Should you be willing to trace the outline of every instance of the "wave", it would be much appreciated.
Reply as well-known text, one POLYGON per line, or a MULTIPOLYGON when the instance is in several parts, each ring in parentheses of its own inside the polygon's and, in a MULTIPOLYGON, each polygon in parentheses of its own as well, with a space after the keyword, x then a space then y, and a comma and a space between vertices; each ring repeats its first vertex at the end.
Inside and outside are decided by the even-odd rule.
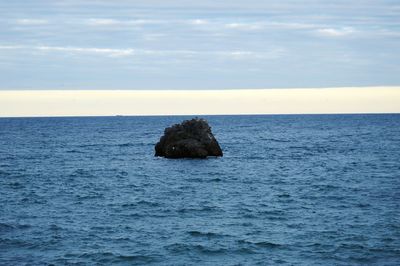
POLYGON ((284 143, 293 142, 290 140, 283 139, 267 138, 262 138, 263 141, 277 142, 284 143))
POLYGON ((64 152, 69 153, 77 153, 81 154, 86 153, 84 151, 75 149, 71 149, 73 150, 68 150, 64 152))
POLYGON ((211 232, 205 232, 194 230, 190 231, 187 231, 188 234, 194 237, 199 237, 214 238, 218 238, 224 237, 228 236, 223 234, 211 232))
POLYGON ((145 263, 149 263, 153 262, 157 260, 157 256, 153 255, 153 256, 148 255, 128 254, 123 254, 112 252, 106 251, 101 252, 95 252, 73 253, 68 253, 63 256, 64 258, 60 260, 65 262, 69 261, 74 258, 88 259, 94 262, 105 264, 122 263, 126 262, 145 263))
POLYGON ((33 243, 24 240, 16 239, 4 238, 0 238, 1 247, 6 249, 15 248, 15 249, 22 248, 33 248, 37 247, 37 245, 33 243))
POLYGON ((284 246, 281 244, 275 243, 267 241, 258 241, 252 242, 254 241, 245 240, 241 239, 243 240, 238 240, 237 243, 241 245, 249 245, 254 247, 271 248, 281 248, 284 246))
POLYGON ((198 244, 189 244, 179 243, 175 243, 170 245, 165 246, 165 249, 169 250, 170 252, 177 253, 181 253, 192 252, 201 253, 209 255, 214 254, 223 254, 229 251, 228 249, 219 247, 215 247, 215 248, 198 244))
POLYGON ((161 205, 161 203, 145 200, 138 200, 140 201, 124 203, 121 206, 121 207, 126 208, 141 206, 156 207, 162 206, 161 205))
MULTIPOLYGON (((189 182, 199 183, 203 183, 216 182, 220 182, 225 180, 223 179, 218 177, 212 178, 203 178, 197 177, 199 178, 189 178, 185 180, 189 182)), ((209 174, 210 176, 213 174, 209 174)))
POLYGON ((181 208, 176 211, 179 213, 190 213, 207 212, 222 212, 224 211, 220 208, 215 206, 202 206, 200 207, 187 207, 181 208))
POLYGON ((14 224, 4 223, 0 223, 0 232, 4 232, 9 231, 21 229, 21 230, 31 228, 32 226, 28 224, 14 224))
POLYGON ((230 247, 218 245, 218 244, 213 245, 213 244, 208 245, 202 244, 175 243, 163 247, 170 252, 177 254, 181 254, 196 253, 210 256, 221 255, 233 254, 248 255, 257 253, 255 249, 251 247, 241 246, 243 245, 230 246, 230 247))
POLYGON ((76 170, 75 169, 72 173, 71 172, 69 176, 71 177, 88 178, 93 178, 96 176, 94 175, 90 172, 84 169, 80 168, 76 170))

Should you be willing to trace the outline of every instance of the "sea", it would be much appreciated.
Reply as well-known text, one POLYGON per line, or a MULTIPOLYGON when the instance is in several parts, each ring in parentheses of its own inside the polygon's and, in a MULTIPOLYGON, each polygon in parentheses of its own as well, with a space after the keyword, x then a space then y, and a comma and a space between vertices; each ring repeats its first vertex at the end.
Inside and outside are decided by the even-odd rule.
POLYGON ((193 159, 169 159, 154 157, 154 148, 165 128, 193 117, 189 116, 147 116, 24 118, 0 118, 0 265, 400 265, 400 114, 361 115, 260 115, 238 116, 203 116, 209 123, 224 152, 223 158, 193 159))

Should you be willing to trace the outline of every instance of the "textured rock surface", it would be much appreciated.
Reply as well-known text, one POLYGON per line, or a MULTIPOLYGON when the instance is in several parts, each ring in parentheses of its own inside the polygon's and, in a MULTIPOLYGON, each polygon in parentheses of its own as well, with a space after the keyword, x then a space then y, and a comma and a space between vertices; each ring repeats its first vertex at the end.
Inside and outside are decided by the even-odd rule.
POLYGON ((213 135, 210 127, 205 119, 193 119, 184 121, 180 124, 174 125, 165 129, 164 134, 156 145, 155 148, 155 156, 159 156, 169 158, 205 158, 208 156, 223 156, 222 151, 217 141, 213 135))

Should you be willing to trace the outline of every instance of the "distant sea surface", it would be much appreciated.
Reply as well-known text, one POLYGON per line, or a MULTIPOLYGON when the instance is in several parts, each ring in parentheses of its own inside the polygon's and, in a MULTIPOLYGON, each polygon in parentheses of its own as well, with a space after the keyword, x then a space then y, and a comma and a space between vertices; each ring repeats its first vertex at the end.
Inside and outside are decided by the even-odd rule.
POLYGON ((224 152, 224 157, 201 160, 186 159, 174 160, 154 157, 154 146, 166 127, 191 117, 100 117, 66 118, 0 118, 0 265, 193 265, 400 265, 400 115, 383 115, 304 115, 272 116, 205 116, 224 152))

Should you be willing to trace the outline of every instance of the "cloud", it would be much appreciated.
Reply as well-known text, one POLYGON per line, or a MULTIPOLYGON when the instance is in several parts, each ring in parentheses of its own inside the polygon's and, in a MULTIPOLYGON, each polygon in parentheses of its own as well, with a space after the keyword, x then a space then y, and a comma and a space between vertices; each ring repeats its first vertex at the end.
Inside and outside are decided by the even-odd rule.
MULTIPOLYGON (((202 26, 203 29, 207 29, 221 31, 228 30, 249 31, 253 31, 269 29, 308 29, 322 27, 320 25, 298 22, 288 22, 264 20, 256 21, 243 21, 231 19, 227 21, 213 20, 197 18, 189 19, 126 19, 104 18, 91 18, 87 19, 68 21, 69 25, 73 24, 76 26, 85 26, 101 28, 124 27, 128 27, 132 26, 135 27, 157 25, 164 25, 169 26, 174 25, 175 27, 194 26, 192 27, 202 26)), ((14 21, 17 24, 26 26, 43 25, 50 24, 50 20, 40 19, 19 19, 14 21)), ((64 22, 57 21, 53 21, 52 25, 61 26, 64 22)))
POLYGON ((87 24, 93 26, 103 26, 116 25, 120 23, 119 21, 112 19, 89 19, 88 21, 87 19, 87 24))
POLYGON ((272 27, 287 29, 306 29, 315 28, 319 26, 315 24, 306 23, 292 22, 291 22, 271 22, 267 24, 272 27))
POLYGON ((92 18, 84 21, 85 25, 100 27, 117 26, 131 26, 154 25, 170 25, 183 26, 187 25, 194 26, 206 26, 211 29, 216 30, 222 30, 226 29, 246 31, 253 31, 258 30, 275 28, 282 29, 307 29, 320 27, 321 25, 297 22, 289 22, 269 21, 265 20, 250 22, 236 21, 234 20, 226 22, 217 21, 213 20, 201 19, 177 19, 159 20, 147 19, 127 20, 123 20, 103 18, 92 18))
POLYGON ((211 23, 207 20, 201 19, 192 19, 194 20, 190 20, 189 19, 188 24, 195 25, 205 25, 211 23))
POLYGON ((187 19, 183 20, 173 19, 164 20, 150 19, 123 20, 103 18, 92 18, 87 20, 83 23, 90 26, 95 26, 99 27, 104 26, 132 26, 155 25, 166 25, 177 24, 182 26, 187 25, 198 26, 203 25, 207 25, 211 23, 210 21, 203 19, 187 19))
POLYGON ((135 50, 133 49, 122 49, 100 48, 91 48, 71 47, 67 47, 47 46, 37 46, 39 47, 34 47, 34 49, 45 51, 59 51, 63 52, 82 53, 90 53, 107 55, 113 57, 130 56, 135 54, 135 50))
POLYGON ((245 31, 251 30, 249 31, 255 30, 259 30, 263 28, 263 24, 261 23, 229 23, 225 24, 225 27, 229 29, 240 30, 247 30, 245 31))
POLYGON ((118 57, 139 55, 152 56, 159 56, 180 55, 193 56, 201 52, 190 50, 156 50, 144 49, 122 48, 108 48, 86 47, 58 46, 35 46, 13 45, 0 45, 0 50, 2 49, 6 50, 13 49, 24 50, 33 51, 31 50, 50 52, 59 52, 79 54, 93 54, 104 55, 112 57, 118 57))
POLYGON ((146 33, 144 34, 143 34, 142 38, 147 41, 157 41, 169 35, 162 33, 146 33))
POLYGON ((15 45, 0 45, 0 49, 6 50, 13 49, 20 49, 25 48, 25 46, 15 45))
POLYGON ((12 49, 16 50, 39 51, 59 52, 74 53, 100 54, 113 57, 130 56, 135 54, 135 49, 124 49, 102 48, 95 48, 73 47, 51 46, 35 46, 13 45, 0 45, 0 50, 12 50, 12 49))
POLYGON ((238 22, 226 23, 222 26, 226 29, 242 31, 255 31, 276 29, 293 30, 314 29, 319 27, 322 25, 313 24, 309 23, 293 22, 265 21, 247 22, 238 22))
POLYGON ((48 24, 48 20, 40 19, 18 19, 14 22, 19 25, 29 26, 44 25, 48 24))
POLYGON ((217 52, 216 54, 223 57, 234 60, 247 60, 251 58, 259 58, 261 57, 261 53, 257 53, 252 51, 226 51, 222 52, 217 52))
POLYGON ((109 19, 97 18, 94 18, 86 20, 86 24, 92 26, 137 26, 153 24, 158 24, 163 23, 163 21, 157 20, 137 19, 139 20, 123 20, 109 19))
POLYGON ((223 51, 215 52, 216 55, 220 56, 234 60, 241 60, 262 59, 271 59, 278 58, 284 55, 285 51, 285 49, 281 48, 273 48, 267 51, 253 51, 243 50, 227 51, 223 51))
POLYGON ((112 57, 144 56, 166 57, 170 56, 174 57, 189 58, 199 57, 197 58, 208 57, 214 58, 217 57, 221 57, 226 59, 239 60, 275 58, 282 56, 285 50, 281 48, 275 48, 268 51, 260 51, 238 50, 228 51, 208 50, 204 51, 194 50, 158 50, 144 49, 122 48, 110 48, 82 47, 60 46, 34 46, 12 45, 0 45, 0 50, 7 50, 14 49, 32 51, 57 52, 76 54, 89 54, 102 55, 112 57))
POLYGON ((318 35, 328 37, 339 37, 348 36, 353 34, 356 32, 354 28, 350 27, 345 27, 341 28, 327 28, 317 29, 316 32, 318 35))

